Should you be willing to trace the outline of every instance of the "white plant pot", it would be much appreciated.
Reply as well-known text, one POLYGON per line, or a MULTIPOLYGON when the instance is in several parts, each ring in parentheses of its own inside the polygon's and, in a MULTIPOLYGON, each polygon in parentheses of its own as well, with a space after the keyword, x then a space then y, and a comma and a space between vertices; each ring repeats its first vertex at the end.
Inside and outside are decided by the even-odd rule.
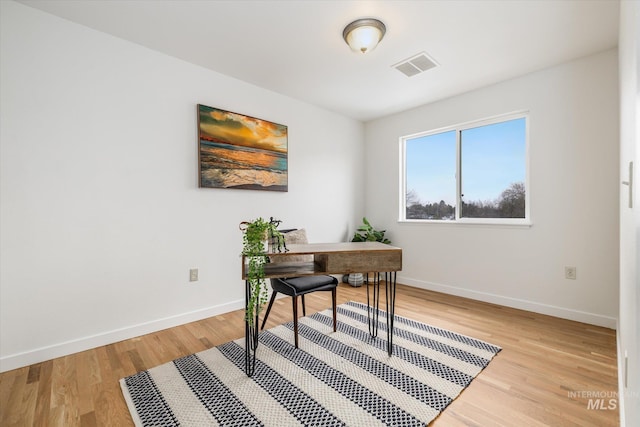
POLYGON ((348 282, 351 286, 355 287, 359 287, 363 285, 364 281, 364 277, 362 273, 350 273, 348 277, 348 282))

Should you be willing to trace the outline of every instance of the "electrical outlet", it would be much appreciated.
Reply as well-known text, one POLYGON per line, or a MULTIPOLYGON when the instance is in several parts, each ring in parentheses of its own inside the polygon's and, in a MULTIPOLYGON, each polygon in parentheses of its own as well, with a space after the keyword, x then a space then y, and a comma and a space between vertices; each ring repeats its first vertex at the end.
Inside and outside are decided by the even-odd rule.
POLYGON ((565 278, 567 279, 576 280, 576 267, 568 266, 566 266, 565 269, 565 278))
POLYGON ((198 281, 198 270, 197 268, 195 269, 190 269, 190 279, 189 279, 191 282, 196 281, 198 281))

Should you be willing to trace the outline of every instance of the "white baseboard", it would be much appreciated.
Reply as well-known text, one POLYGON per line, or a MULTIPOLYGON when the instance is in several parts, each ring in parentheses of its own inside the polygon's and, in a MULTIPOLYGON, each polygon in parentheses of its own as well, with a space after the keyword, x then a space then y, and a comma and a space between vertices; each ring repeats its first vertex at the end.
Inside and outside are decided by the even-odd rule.
POLYGON ((184 324, 244 308, 244 299, 210 307, 155 320, 69 341, 20 353, 10 355, 0 358, 0 372, 4 372, 33 364, 102 346, 184 324))
POLYGON ((616 329, 617 319, 612 317, 556 306, 531 301, 473 290, 418 280, 398 275, 397 282, 410 286, 463 297, 519 309, 566 319, 614 329, 616 329))
MULTIPOLYGON (((244 308, 244 300, 240 300, 151 321, 94 335, 10 355, 0 358, 0 373, 37 363, 143 335, 236 310, 244 308)), ((513 298, 467 289, 417 280, 405 277, 398 276, 397 282, 407 285, 501 305, 610 328, 616 328, 616 319, 601 315, 513 298)))

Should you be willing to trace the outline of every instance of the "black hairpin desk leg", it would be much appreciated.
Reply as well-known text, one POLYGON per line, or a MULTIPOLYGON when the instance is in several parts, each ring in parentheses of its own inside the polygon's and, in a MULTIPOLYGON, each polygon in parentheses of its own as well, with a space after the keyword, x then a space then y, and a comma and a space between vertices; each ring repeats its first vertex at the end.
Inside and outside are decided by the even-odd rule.
MULTIPOLYGON (((396 286, 396 272, 385 272, 385 287, 387 322, 387 350, 390 357, 393 352, 393 337, 395 310, 396 286)), ((374 273, 374 278, 372 288, 373 297, 371 299, 369 287, 367 283, 367 312, 369 331, 371 336, 375 338, 378 334, 378 330, 380 290, 380 273, 374 273)), ((366 276, 368 284, 369 273, 366 276)))
POLYGON ((391 356, 393 352, 393 335, 395 312, 396 284, 396 271, 392 272, 385 272, 386 303, 387 321, 387 338, 388 354, 391 356))
MULTIPOLYGON (((249 320, 245 318, 245 373, 250 377, 254 374, 256 363, 256 352, 258 345, 258 335, 259 331, 258 326, 258 307, 254 307, 255 318, 252 324, 250 324, 249 320)), ((245 307, 248 307, 251 296, 251 288, 248 280, 246 280, 245 307)))
POLYGON ((372 299, 370 298, 369 279, 369 273, 366 273, 365 280, 365 285, 367 289, 367 314, 369 331, 371 336, 375 338, 378 334, 379 303, 380 295, 379 289, 380 285, 380 277, 379 273, 373 273, 373 295, 372 299))

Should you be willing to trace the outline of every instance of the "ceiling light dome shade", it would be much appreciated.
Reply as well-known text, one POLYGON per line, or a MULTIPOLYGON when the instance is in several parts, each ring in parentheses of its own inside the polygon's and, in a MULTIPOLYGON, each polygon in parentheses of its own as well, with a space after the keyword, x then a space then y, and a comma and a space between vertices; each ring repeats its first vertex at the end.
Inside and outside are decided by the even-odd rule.
POLYGON ((374 49, 382 39, 386 32, 386 27, 381 21, 371 18, 359 19, 346 26, 343 32, 343 38, 353 51, 357 52, 366 53, 374 49))

